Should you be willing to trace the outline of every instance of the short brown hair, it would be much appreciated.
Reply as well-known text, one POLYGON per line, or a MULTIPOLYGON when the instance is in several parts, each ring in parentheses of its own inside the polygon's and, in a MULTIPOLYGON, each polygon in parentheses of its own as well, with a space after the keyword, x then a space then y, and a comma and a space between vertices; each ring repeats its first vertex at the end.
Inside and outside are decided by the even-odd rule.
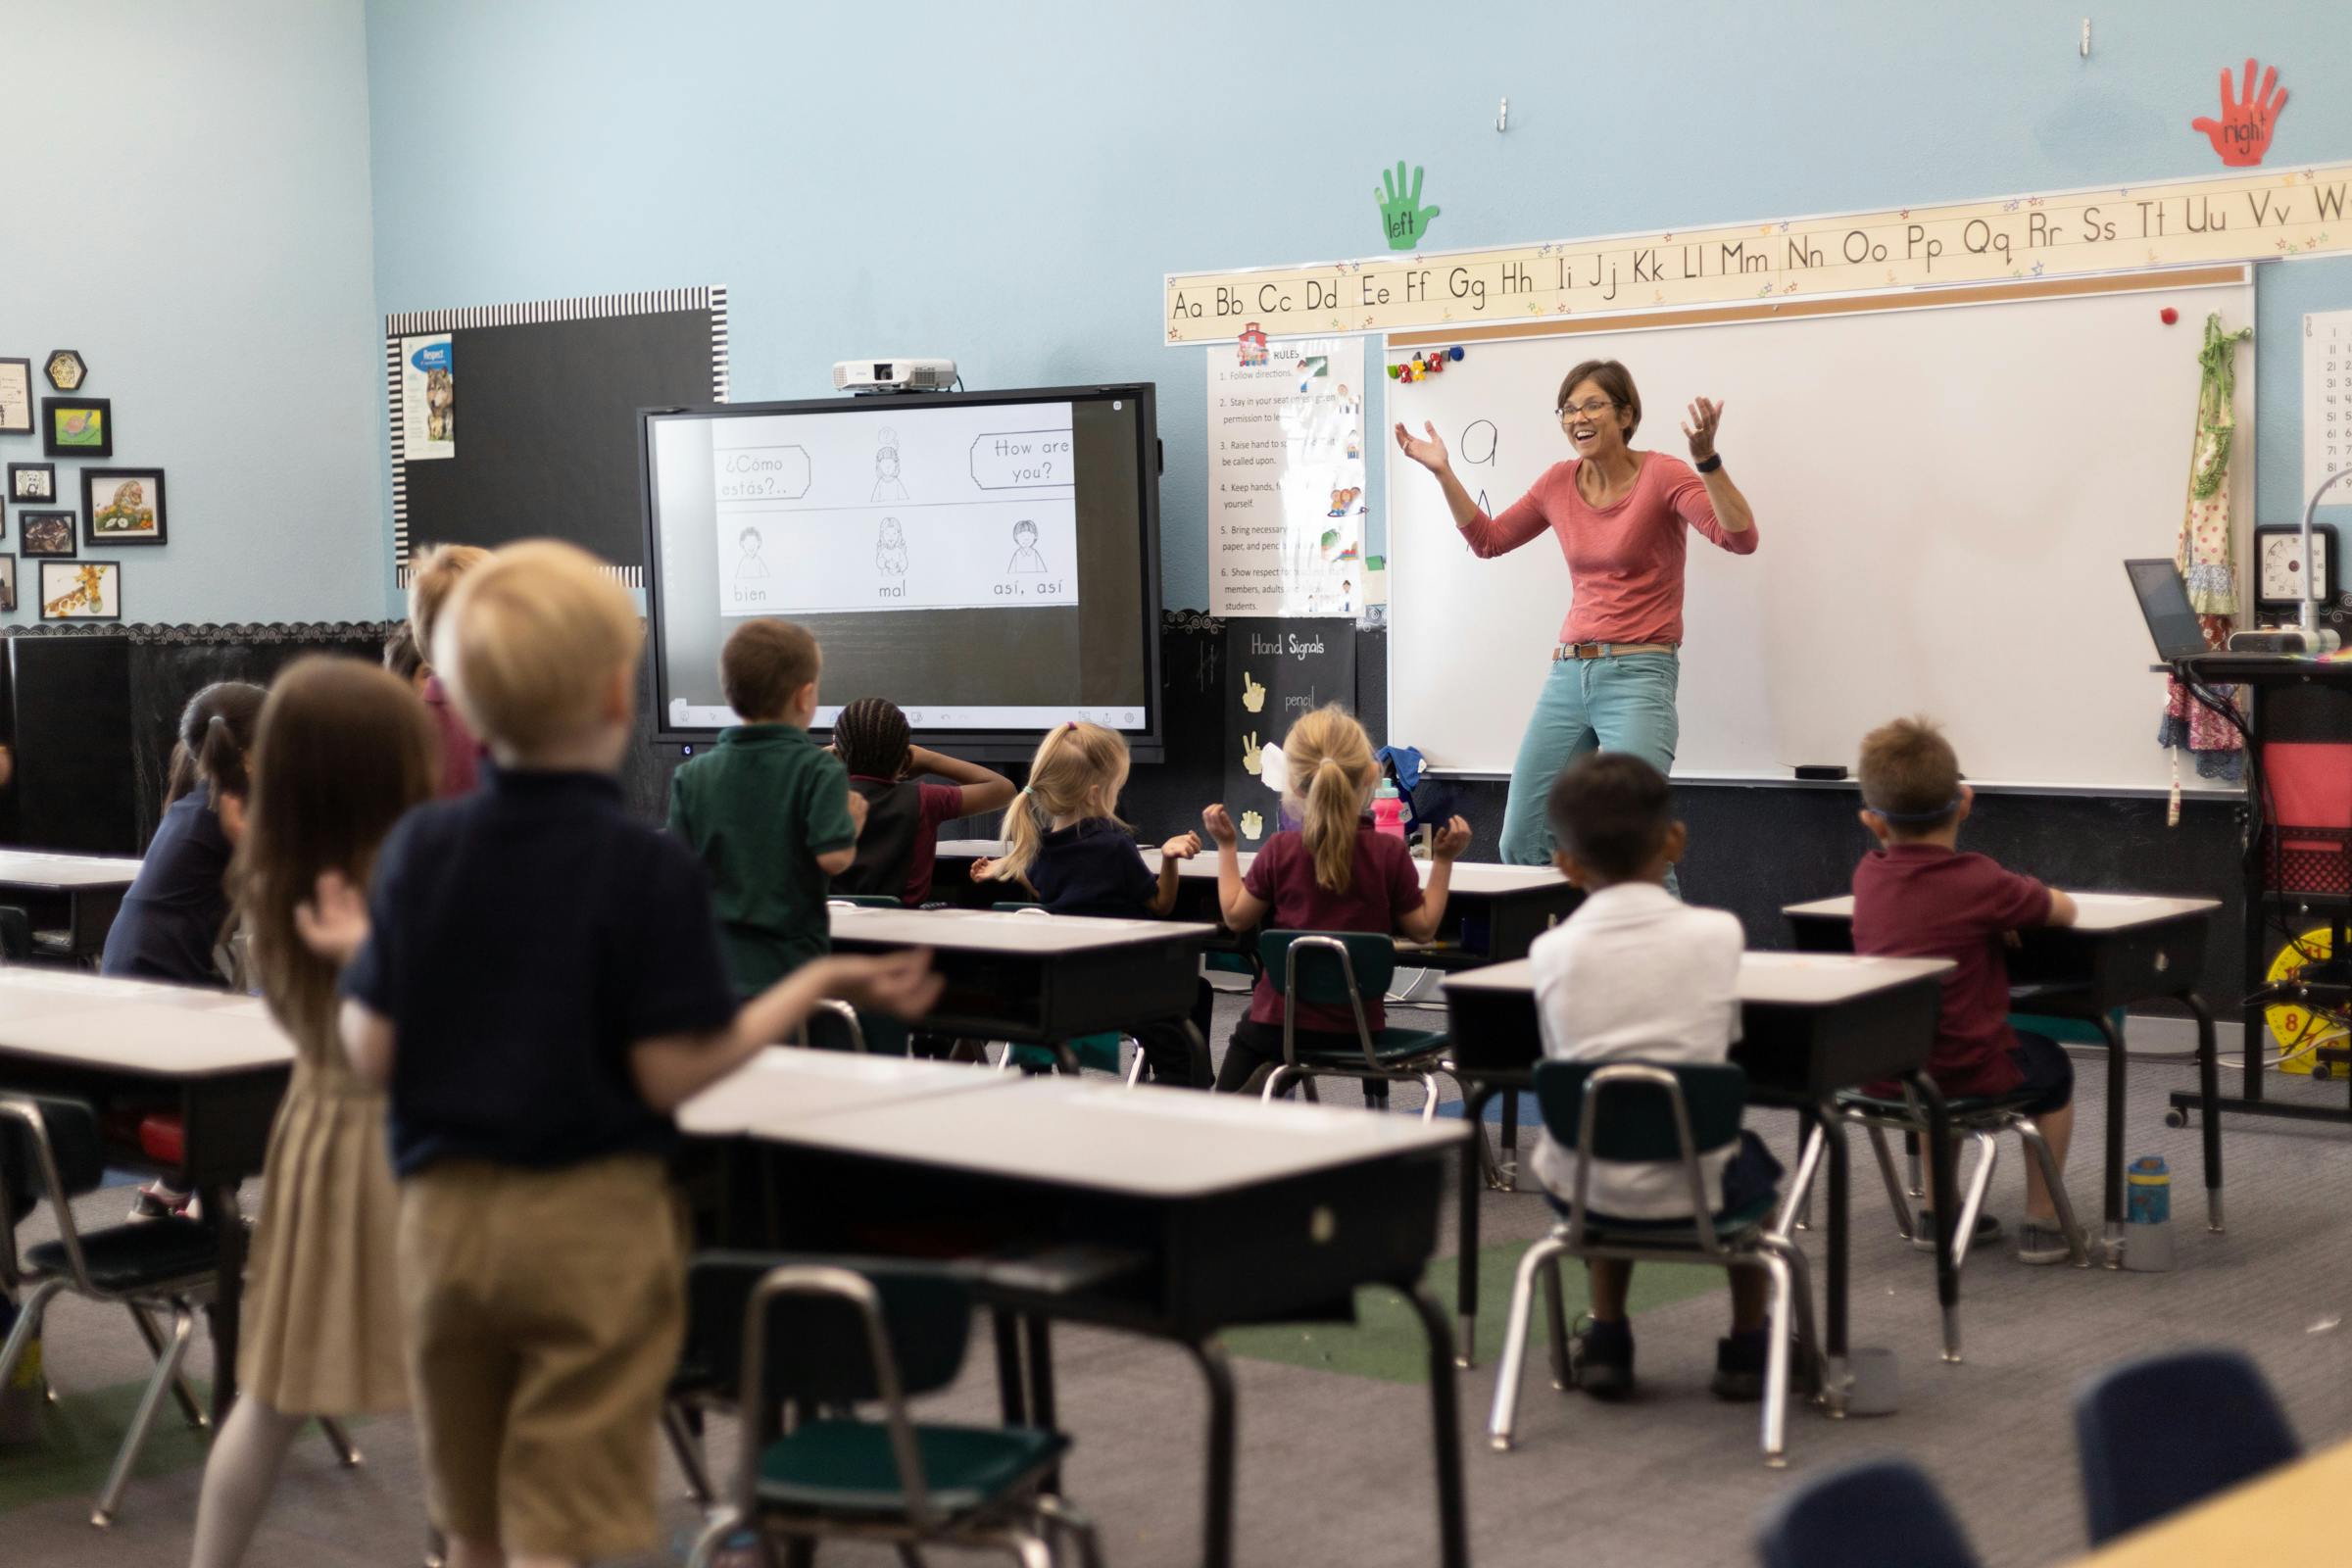
POLYGON ((432 662, 443 674, 466 720, 476 736, 527 756, 588 732, 603 719, 601 706, 614 670, 633 667, 642 644, 642 624, 630 596, 597 558, 573 545, 535 539, 504 547, 462 580, 444 608, 432 662))
POLYGON ((1872 731, 1862 742, 1858 776, 1865 806, 1886 817, 1896 837, 1908 837, 1935 830, 1948 821, 1959 803, 1961 776, 1955 752, 1935 722, 1922 716, 1894 720, 1872 731))
POLYGON ((767 721, 783 715, 797 691, 820 677, 822 654, 814 635, 800 624, 777 618, 765 617, 747 621, 728 637, 720 656, 721 686, 729 706, 746 722, 767 721))
POLYGON ((409 617, 411 632, 421 659, 428 664, 434 662, 433 636, 441 611, 463 576, 491 558, 491 551, 477 546, 447 545, 430 548, 411 566, 409 594, 409 617))
POLYGON ((1595 382, 1606 396, 1629 416, 1624 436, 1629 442, 1638 429, 1642 416, 1642 402, 1630 372, 1622 363, 1614 360, 1588 360, 1577 365, 1564 379, 1555 400, 1555 413, 1565 411, 1574 388, 1588 380, 1595 382))

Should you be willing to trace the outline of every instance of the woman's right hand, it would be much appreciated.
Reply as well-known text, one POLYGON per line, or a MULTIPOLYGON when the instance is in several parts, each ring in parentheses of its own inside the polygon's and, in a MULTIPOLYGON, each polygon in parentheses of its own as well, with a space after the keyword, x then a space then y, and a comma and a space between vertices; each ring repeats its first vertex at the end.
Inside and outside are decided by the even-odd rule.
POLYGON ((1400 450, 1411 460, 1439 475, 1449 470, 1449 458, 1446 447, 1436 431, 1433 423, 1425 421, 1425 437, 1414 437, 1401 420, 1395 427, 1396 439, 1400 450))

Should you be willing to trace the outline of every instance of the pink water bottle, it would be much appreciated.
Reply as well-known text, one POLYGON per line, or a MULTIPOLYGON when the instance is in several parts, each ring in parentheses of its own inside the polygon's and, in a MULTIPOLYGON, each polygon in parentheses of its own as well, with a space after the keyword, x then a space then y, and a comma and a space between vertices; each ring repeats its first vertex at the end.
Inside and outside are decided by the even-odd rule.
POLYGON ((1401 841, 1406 838, 1403 804, 1393 781, 1384 777, 1376 792, 1372 805, 1374 824, 1377 831, 1391 835, 1401 841))

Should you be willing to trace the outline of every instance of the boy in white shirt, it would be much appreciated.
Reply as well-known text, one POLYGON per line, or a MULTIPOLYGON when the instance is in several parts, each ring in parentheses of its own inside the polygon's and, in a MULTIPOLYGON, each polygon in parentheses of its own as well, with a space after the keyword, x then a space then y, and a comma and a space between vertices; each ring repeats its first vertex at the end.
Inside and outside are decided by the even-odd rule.
MULTIPOLYGON (((1666 876, 1687 848, 1687 828, 1672 816, 1667 780, 1647 763, 1627 754, 1592 754, 1564 769, 1549 791, 1547 813, 1556 845, 1554 864, 1588 896, 1568 920, 1536 940, 1529 953, 1546 1055, 1554 1059, 1722 1062, 1739 1036, 1740 1007, 1736 992, 1744 933, 1733 914, 1686 906, 1665 889, 1666 876)), ((1590 1258, 1591 1321, 1581 1339, 1579 1387, 1600 1398, 1623 1398, 1633 1387, 1633 1344, 1626 1310, 1633 1263, 1590 1258)), ((1599 1162, 1592 1173, 1588 1198, 1594 1217, 1670 1221, 1690 1215, 1687 1179, 1680 1165, 1599 1162)), ((1727 1400, 1760 1398, 1766 1358, 1767 1281, 1759 1270, 1730 1270, 1733 1333, 1720 1342, 1713 1393, 1727 1400)), ((1752 1206, 1773 1195, 1782 1168, 1752 1132, 1742 1132, 1738 1143, 1701 1152, 1702 1175, 1716 1213, 1752 1206)), ((1574 1196, 1579 1156, 1545 1137, 1535 1152, 1534 1168, 1561 1210, 1574 1196)))

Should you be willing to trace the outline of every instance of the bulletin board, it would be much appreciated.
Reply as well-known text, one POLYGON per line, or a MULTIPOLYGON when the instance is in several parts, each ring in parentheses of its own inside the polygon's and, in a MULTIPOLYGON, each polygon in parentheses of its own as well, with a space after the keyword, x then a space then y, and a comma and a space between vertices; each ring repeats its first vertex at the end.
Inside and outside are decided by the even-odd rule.
POLYGON ((643 586, 644 532, 639 501, 637 416, 642 409, 698 407, 728 400, 727 291, 712 286, 387 316, 385 357, 396 565, 404 586, 412 559, 436 543, 496 546, 523 538, 552 537, 573 542, 612 564, 622 582, 643 586))

